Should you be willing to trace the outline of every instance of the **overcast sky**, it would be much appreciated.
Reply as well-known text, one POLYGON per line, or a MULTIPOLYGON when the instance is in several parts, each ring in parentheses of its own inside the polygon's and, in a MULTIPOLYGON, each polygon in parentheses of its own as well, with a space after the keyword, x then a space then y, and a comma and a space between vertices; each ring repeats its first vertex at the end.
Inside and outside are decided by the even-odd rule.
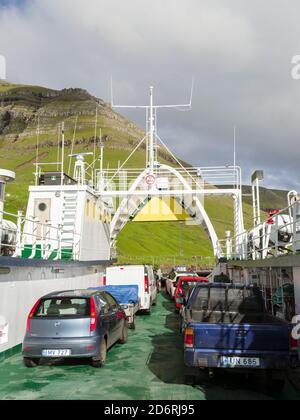
MULTIPOLYGON (((105 100, 110 101, 110 77, 114 80, 115 101, 123 103, 145 105, 148 101, 148 86, 155 85, 155 101, 161 103, 188 102, 192 77, 196 78, 192 112, 179 112, 175 110, 165 110, 159 113, 159 134, 177 155, 197 166, 223 165, 233 163, 233 126, 237 125, 237 160, 244 170, 244 183, 249 183, 250 174, 253 169, 265 169, 265 186, 300 190, 300 81, 291 79, 292 57, 300 54, 300 0, 110 0, 22 0, 16 1, 0 0, 0 53, 7 58, 7 76, 9 81, 43 85, 54 88, 82 87, 105 100)), ((141 110, 125 114, 142 126, 145 118, 141 110)))

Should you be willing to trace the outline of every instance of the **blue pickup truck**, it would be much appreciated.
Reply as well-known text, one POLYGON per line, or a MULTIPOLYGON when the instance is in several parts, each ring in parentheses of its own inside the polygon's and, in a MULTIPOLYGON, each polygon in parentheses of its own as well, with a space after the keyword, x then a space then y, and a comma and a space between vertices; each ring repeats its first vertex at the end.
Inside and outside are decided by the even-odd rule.
POLYGON ((280 392, 285 383, 285 375, 287 370, 298 365, 297 343, 292 340, 290 325, 266 312, 263 298, 259 289, 254 286, 249 286, 222 284, 201 284, 192 290, 182 309, 181 329, 184 335, 184 355, 185 365, 189 368, 207 368, 212 373, 217 369, 240 370, 247 373, 261 371, 266 381, 266 386, 280 392))

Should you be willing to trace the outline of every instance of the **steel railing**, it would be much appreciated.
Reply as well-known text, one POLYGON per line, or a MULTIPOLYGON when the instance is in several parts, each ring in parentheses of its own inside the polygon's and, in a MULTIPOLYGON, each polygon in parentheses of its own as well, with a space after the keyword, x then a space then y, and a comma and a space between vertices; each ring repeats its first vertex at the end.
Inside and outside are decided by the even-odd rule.
POLYGON ((29 252, 28 258, 33 259, 40 251, 40 258, 47 261, 53 254, 55 260, 70 258, 70 249, 71 251, 71 260, 79 260, 80 254, 81 235, 70 231, 75 240, 67 240, 63 238, 64 228, 62 225, 55 226, 50 223, 42 223, 35 217, 27 218, 19 211, 17 215, 10 212, 0 211, 0 245, 1 255, 5 255, 13 257, 22 257, 25 251, 29 252), (9 226, 5 224, 6 221, 12 222, 16 226, 9 226))
POLYGON ((258 260, 290 254, 295 255, 300 253, 300 201, 295 201, 293 204, 282 210, 270 215, 267 221, 261 223, 250 230, 235 236, 224 239, 219 241, 219 245, 228 259, 249 260, 258 260))

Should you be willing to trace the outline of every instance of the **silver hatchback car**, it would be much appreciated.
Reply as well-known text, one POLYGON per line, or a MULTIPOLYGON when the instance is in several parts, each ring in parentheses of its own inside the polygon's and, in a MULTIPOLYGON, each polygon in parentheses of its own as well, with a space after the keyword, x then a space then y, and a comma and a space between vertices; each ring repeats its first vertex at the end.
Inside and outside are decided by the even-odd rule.
POLYGON ((122 344, 126 343, 128 338, 128 324, 125 313, 111 294, 101 291, 77 290, 52 293, 40 299, 33 307, 28 317, 27 324, 27 329, 23 344, 23 355, 25 367, 36 367, 41 359, 80 358, 90 358, 93 367, 101 367, 105 364, 107 351, 111 346, 118 342, 122 344))

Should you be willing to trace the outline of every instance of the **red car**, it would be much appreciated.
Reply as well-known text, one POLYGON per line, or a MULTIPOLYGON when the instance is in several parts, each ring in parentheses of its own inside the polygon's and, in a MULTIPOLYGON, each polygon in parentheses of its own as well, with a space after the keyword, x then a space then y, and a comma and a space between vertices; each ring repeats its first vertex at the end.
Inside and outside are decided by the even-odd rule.
POLYGON ((176 286, 175 297, 175 303, 176 311, 178 312, 181 308, 183 304, 185 296, 186 296, 190 289, 191 289, 196 286, 200 283, 207 283, 209 282, 207 278, 201 277, 180 277, 180 278, 176 286))

